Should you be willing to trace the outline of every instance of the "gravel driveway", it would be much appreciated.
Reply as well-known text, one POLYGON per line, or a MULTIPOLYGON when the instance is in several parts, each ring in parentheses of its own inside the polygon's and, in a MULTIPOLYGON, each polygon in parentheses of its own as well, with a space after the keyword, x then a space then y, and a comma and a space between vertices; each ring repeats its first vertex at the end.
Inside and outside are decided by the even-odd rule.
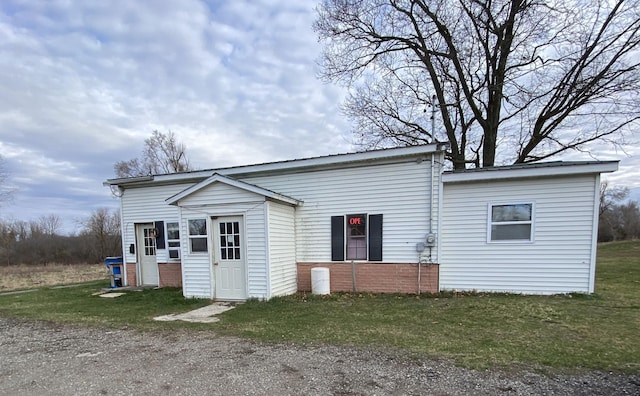
POLYGON ((0 395, 159 395, 465 395, 527 395, 531 394, 590 395, 640 394, 640 375, 627 376, 596 372, 585 373, 575 376, 558 375, 546 376, 525 370, 501 371, 475 371, 462 369, 440 361, 410 359, 396 353, 342 347, 279 345, 266 344, 208 334, 146 334, 125 330, 107 331, 0 318, 0 395))

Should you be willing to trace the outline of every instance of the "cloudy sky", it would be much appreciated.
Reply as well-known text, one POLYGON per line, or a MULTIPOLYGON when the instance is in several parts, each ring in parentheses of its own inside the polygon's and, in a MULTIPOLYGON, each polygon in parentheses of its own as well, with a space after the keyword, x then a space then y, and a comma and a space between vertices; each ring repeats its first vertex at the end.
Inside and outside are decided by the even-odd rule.
MULTIPOLYGON (((79 221, 99 207, 117 208, 118 202, 101 183, 112 176, 114 162, 138 157, 152 130, 173 131, 185 145, 194 168, 208 168, 307 157, 356 150, 351 144, 350 124, 339 111, 345 92, 339 87, 322 83, 316 77, 320 46, 312 29, 315 1, 201 1, 197 0, 159 1, 1 0, 0 5, 0 152, 16 192, 13 201, 0 207, 1 219, 29 220, 55 213, 64 221, 64 232, 74 232, 79 221)), ((621 170, 609 178, 616 184, 640 188, 635 148, 627 153, 604 152, 597 159, 621 159, 621 170)), ((568 159, 592 159, 584 155, 573 155, 568 159)))

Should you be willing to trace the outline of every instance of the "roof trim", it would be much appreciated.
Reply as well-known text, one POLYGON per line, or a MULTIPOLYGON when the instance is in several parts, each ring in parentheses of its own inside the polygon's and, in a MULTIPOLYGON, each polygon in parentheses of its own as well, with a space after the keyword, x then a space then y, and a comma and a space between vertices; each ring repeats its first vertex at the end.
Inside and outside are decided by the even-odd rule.
POLYGON ((337 166, 349 163, 365 162, 406 157, 412 157, 444 151, 449 147, 447 142, 421 145, 365 151, 291 160, 220 168, 187 172, 157 175, 141 178, 109 179, 102 184, 107 185, 132 186, 139 184, 174 183, 187 182, 209 177, 216 173, 229 176, 241 174, 250 174, 263 172, 286 171, 293 171, 313 168, 337 166))
POLYGON ((198 183, 197 183, 165 200, 170 205, 176 205, 177 207, 179 201, 200 190, 214 183, 221 183, 243 190, 258 194, 275 201, 277 201, 295 206, 301 206, 304 202, 299 200, 280 194, 274 192, 255 185, 226 177, 217 173, 215 173, 210 177, 198 183))
POLYGON ((575 161, 569 162, 558 161, 554 162, 542 163, 519 164, 513 165, 460 170, 444 172, 442 176, 443 183, 470 182, 493 180, 526 178, 535 177, 544 177, 563 176, 585 174, 597 174, 617 171, 619 161, 575 161))
POLYGON ((119 185, 123 183, 137 183, 141 182, 152 181, 153 180, 153 176, 149 175, 147 176, 130 177, 124 178, 108 179, 107 181, 103 182, 103 186, 115 185, 119 185))

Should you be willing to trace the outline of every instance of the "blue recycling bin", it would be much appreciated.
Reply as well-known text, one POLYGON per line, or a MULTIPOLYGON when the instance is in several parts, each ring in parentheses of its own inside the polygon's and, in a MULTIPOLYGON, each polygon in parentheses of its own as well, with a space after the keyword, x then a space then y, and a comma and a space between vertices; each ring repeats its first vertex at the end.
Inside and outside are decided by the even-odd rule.
POLYGON ((111 283, 110 287, 113 288, 123 287, 123 257, 107 257, 105 260, 105 265, 109 271, 110 279, 111 283))

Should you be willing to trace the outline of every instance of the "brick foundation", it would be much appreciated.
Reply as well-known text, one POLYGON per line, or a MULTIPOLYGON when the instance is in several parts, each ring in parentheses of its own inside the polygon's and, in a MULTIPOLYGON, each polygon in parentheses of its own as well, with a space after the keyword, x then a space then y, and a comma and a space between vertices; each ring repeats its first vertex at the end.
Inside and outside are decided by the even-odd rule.
POLYGON ((182 287, 181 264, 179 263, 159 263, 159 287, 182 287))
POLYGON ((126 286, 137 286, 136 269, 136 263, 134 262, 128 262, 126 266, 127 284, 126 286))
MULTIPOLYGON (((398 263, 354 263, 356 292, 389 293, 418 293, 418 264, 398 263)), ((311 291, 311 269, 315 267, 325 267, 330 269, 330 292, 344 291, 349 292, 353 291, 352 274, 352 267, 350 262, 330 262, 328 263, 297 263, 297 283, 299 291, 311 291)), ((439 289, 438 281, 439 277, 439 266, 435 264, 421 264, 420 293, 437 293, 439 289)))
MULTIPOLYGON (((356 292, 386 293, 418 293, 417 281, 418 273, 418 265, 405 263, 383 263, 359 262, 355 264, 356 292)), ((311 291, 311 269, 315 267, 325 267, 330 269, 330 291, 335 292, 341 291, 348 292, 353 291, 351 262, 308 263, 297 263, 297 287, 299 291, 311 291)), ((159 277, 160 287, 182 287, 181 263, 159 263, 159 277)), ((422 263, 420 293, 437 293, 439 289, 438 281, 439 277, 439 266, 435 264, 427 265, 422 263)), ((136 262, 127 264, 127 277, 129 286, 136 286, 136 262)))
MULTIPOLYGON (((158 263, 159 277, 159 287, 182 287, 181 264, 179 263, 158 263)), ((136 267, 136 262, 127 263, 127 268, 126 272, 127 274, 128 286, 137 286, 136 267)))

